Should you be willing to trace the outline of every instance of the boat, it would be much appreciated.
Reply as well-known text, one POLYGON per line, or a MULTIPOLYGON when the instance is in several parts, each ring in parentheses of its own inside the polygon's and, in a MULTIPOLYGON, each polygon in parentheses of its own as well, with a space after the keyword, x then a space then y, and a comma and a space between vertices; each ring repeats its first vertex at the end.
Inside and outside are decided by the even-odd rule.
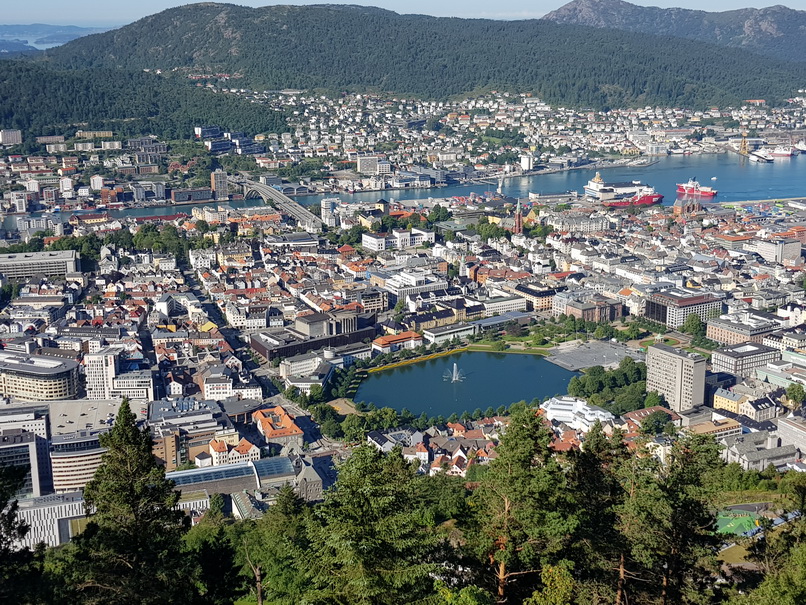
POLYGON ((762 150, 758 150, 749 153, 747 157, 752 161, 763 163, 769 163, 773 161, 766 151, 762 150))
POLYGON ((716 181, 719 179, 715 176, 713 177, 711 177, 711 181, 716 181))
POLYGON ((634 195, 630 197, 610 200, 601 202, 603 206, 611 208, 620 208, 636 206, 645 206, 657 204, 663 200, 664 196, 658 193, 651 187, 646 186, 634 195))
POLYGON ((598 171, 595 176, 584 188, 585 194, 594 199, 601 202, 606 202, 626 200, 639 196, 648 196, 657 195, 652 187, 643 184, 639 181, 606 183, 602 178, 598 171))
POLYGON ((800 140, 795 146, 795 148, 801 152, 806 152, 806 140, 800 140))
POLYGON ((677 193, 679 194, 696 196, 701 197, 712 197, 716 196, 718 191, 708 186, 701 186, 697 180, 696 182, 696 177, 692 177, 687 183, 677 183, 677 193))
POLYGON ((769 154, 772 157, 792 157, 794 154, 794 150, 792 146, 788 145, 779 145, 772 150, 769 154))

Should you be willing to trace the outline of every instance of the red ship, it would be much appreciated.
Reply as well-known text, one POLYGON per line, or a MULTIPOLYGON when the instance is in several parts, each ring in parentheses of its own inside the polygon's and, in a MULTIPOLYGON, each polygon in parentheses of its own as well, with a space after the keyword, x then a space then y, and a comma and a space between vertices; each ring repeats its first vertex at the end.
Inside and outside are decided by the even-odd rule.
POLYGON ((655 192, 653 188, 647 187, 632 197, 602 202, 603 206, 608 207, 621 208, 635 206, 653 205, 659 203, 663 200, 664 196, 655 192))
POLYGON ((696 178, 692 178, 686 183, 677 183, 677 193, 680 194, 704 197, 713 197, 719 192, 711 187, 703 186, 700 185, 696 178))

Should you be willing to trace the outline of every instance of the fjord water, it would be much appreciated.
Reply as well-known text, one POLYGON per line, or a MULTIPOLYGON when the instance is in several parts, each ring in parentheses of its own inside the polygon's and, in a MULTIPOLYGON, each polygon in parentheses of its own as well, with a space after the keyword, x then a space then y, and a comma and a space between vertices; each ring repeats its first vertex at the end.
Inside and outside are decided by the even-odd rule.
MULTIPOLYGON (((646 167, 615 167, 601 170, 603 178, 610 182, 639 180, 652 186, 665 197, 663 204, 670 205, 676 198, 676 183, 685 182, 695 175, 702 185, 714 186, 720 192, 714 201, 724 202, 760 199, 776 199, 806 196, 806 155, 776 159, 773 163, 763 164, 752 162, 733 153, 686 156, 671 156, 659 158, 656 164, 646 167)), ((426 189, 377 191, 353 194, 337 193, 296 197, 297 201, 304 205, 318 204, 325 197, 337 197, 346 202, 373 202, 381 198, 399 200, 412 200, 458 196, 467 196, 472 192, 479 194, 495 189, 495 185, 473 184, 426 189)), ((543 175, 506 179, 502 190, 505 195, 524 198, 530 193, 553 193, 574 190, 582 193, 584 185, 594 176, 596 170, 580 169, 543 175)), ((110 211, 111 216, 119 217, 166 216, 178 213, 190 214, 194 206, 210 206, 217 202, 208 202, 192 205, 134 208, 110 211)), ((259 206, 263 203, 259 198, 227 202, 235 208, 259 206)), ((16 227, 16 216, 8 216, 3 224, 8 229, 16 227)), ((66 220, 69 213, 61 219, 66 220)))
POLYGON ((441 416, 448 418, 451 414, 506 405, 522 400, 528 401, 566 393, 569 380, 577 374, 550 363, 541 357, 532 355, 478 352, 464 352, 372 373, 360 386, 353 400, 382 407, 392 407, 399 411, 406 408, 416 415, 441 416), (455 362, 464 377, 461 382, 453 382, 443 377, 451 372, 455 362))
MULTIPOLYGON (((806 196, 806 155, 775 159, 773 163, 757 163, 733 153, 683 156, 679 155, 658 158, 658 162, 652 166, 607 168, 600 171, 604 180, 614 182, 639 180, 653 187, 665 197, 664 204, 671 205, 676 197, 676 184, 695 176, 702 185, 713 186, 718 190, 717 202, 788 198, 806 196)), ((525 198, 531 193, 554 193, 574 190, 582 193, 584 185, 595 175, 596 169, 579 169, 548 174, 504 180, 502 191, 507 196, 525 198)), ((297 198, 302 205, 316 203, 324 197, 339 197, 346 202, 371 202, 383 197, 387 199, 406 200, 459 196, 466 196, 473 192, 480 194, 495 189, 496 185, 472 184, 420 190, 406 190, 320 196, 308 196, 297 198)))

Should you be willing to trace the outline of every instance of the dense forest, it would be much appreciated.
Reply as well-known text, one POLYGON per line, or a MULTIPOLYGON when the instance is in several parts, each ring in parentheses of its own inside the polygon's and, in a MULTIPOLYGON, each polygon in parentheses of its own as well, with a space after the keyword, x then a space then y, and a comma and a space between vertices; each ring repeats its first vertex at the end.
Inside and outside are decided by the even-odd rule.
POLYGON ((169 139, 187 139, 192 133, 194 125, 213 123, 228 129, 246 130, 251 133, 266 132, 285 132, 287 128, 285 114, 262 105, 252 104, 231 95, 219 94, 145 72, 98 68, 76 71, 54 70, 42 65, 7 60, 0 62, 0 124, 5 128, 19 128, 29 135, 65 134, 72 137, 76 129, 110 129, 122 136, 150 133, 169 139))
POLYGON ((785 509, 798 513, 806 507, 806 473, 746 472, 720 461, 717 444, 709 436, 685 434, 672 444, 662 462, 640 443, 631 451, 618 431, 609 437, 597 423, 587 435, 584 451, 553 452, 550 431, 532 408, 515 411, 493 459, 472 482, 443 473, 422 475, 396 451, 384 455, 368 445, 356 447, 322 502, 311 506, 298 499, 290 487, 281 488, 274 505, 258 520, 237 521, 227 514, 226 499, 217 493, 200 523, 190 529, 189 518, 175 508, 179 496, 152 455, 150 433, 136 426, 136 418, 125 402, 111 431, 100 438, 108 453, 84 493, 89 519, 83 532, 59 548, 14 550, 11 544, 28 530, 19 520, 13 495, 23 478, 25 468, 0 467, 0 598, 3 602, 123 605, 133 603, 328 605, 491 605, 718 604, 740 605, 758 602, 792 605, 803 604, 806 521, 798 517, 758 540, 746 540, 747 556, 758 569, 722 570, 716 556, 724 539, 715 531, 719 497, 734 490, 765 490, 785 509))
POLYGON ((256 9, 225 4, 205 3, 170 9, 111 32, 87 36, 46 52, 44 60, 55 68, 81 70, 91 68, 158 69, 177 75, 223 72, 241 76, 236 85, 259 89, 310 88, 389 91, 440 99, 483 89, 505 89, 535 93, 551 103, 595 107, 657 104, 694 107, 739 103, 744 98, 764 98, 775 102, 793 95, 798 83, 806 80, 806 65, 786 63, 734 49, 728 49, 693 41, 567 25, 540 20, 514 21, 472 20, 399 14, 379 9, 354 6, 273 6, 256 9))

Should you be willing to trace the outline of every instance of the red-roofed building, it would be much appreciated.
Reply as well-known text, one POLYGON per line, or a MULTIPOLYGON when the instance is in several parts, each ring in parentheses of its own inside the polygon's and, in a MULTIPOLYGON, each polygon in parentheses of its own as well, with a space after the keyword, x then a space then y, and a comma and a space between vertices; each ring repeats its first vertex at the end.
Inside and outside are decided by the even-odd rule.
POLYGON ((413 349, 422 344, 423 344, 423 337, 416 332, 407 331, 396 335, 392 335, 382 336, 375 339, 372 344, 372 350, 378 354, 383 354, 397 351, 404 348, 413 349))
POLYGON ((257 426, 259 432, 265 439, 267 443, 275 444, 283 446, 289 444, 297 445, 301 447, 303 442, 303 432, 296 424, 292 416, 281 406, 259 410, 253 413, 253 420, 257 426))

